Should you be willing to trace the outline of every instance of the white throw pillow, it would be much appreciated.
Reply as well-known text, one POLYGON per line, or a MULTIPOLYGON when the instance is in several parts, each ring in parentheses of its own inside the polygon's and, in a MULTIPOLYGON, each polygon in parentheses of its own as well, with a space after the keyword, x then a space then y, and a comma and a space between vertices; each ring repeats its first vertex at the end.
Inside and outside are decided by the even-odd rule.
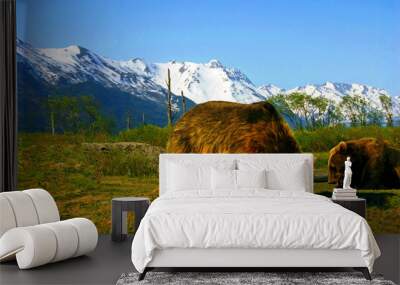
POLYGON ((183 159, 176 159, 168 161, 167 165, 167 174, 166 185, 167 191, 203 190, 210 191, 212 190, 211 179, 211 168, 220 169, 230 169, 232 170, 236 168, 236 160, 220 159, 213 159, 195 160, 188 158, 183 159))
POLYGON ((267 188, 273 190, 305 191, 306 191, 308 183, 308 175, 306 165, 306 160, 302 159, 296 160, 291 159, 283 160, 278 160, 246 159, 239 159, 237 163, 239 170, 255 171, 256 170, 266 169, 267 188))
POLYGON ((211 169, 210 167, 196 166, 191 165, 190 167, 180 164, 170 162, 168 166, 168 174, 167 185, 168 191, 185 191, 194 190, 211 189, 211 184, 210 173, 211 169))
POLYGON ((212 168, 211 173, 212 189, 217 191, 220 190, 226 190, 231 191, 236 189, 236 170, 228 169, 220 169, 212 168))
POLYGON ((264 169, 262 170, 238 170, 236 171, 237 181, 237 187, 240 188, 267 188, 267 181, 266 170, 264 169))
POLYGON ((267 170, 267 185, 268 189, 279 190, 297 191, 301 191, 306 192, 306 179, 305 166, 305 162, 304 162, 294 164, 289 167, 282 169, 276 168, 267 170))

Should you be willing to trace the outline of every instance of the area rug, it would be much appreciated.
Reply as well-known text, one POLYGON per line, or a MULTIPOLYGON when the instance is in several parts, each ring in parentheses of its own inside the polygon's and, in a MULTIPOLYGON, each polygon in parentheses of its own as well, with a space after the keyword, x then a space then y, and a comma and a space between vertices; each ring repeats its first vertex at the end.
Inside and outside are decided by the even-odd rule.
POLYGON ((382 276, 378 275, 372 275, 373 281, 366 280, 360 272, 320 272, 316 273, 310 272, 148 272, 144 280, 138 282, 138 273, 132 273, 122 274, 116 284, 118 285, 155 284, 160 285, 169 284, 173 285, 196 284, 230 285, 249 284, 284 285, 310 284, 339 285, 356 285, 360 284, 377 285, 396 285, 392 281, 384 280, 382 276))

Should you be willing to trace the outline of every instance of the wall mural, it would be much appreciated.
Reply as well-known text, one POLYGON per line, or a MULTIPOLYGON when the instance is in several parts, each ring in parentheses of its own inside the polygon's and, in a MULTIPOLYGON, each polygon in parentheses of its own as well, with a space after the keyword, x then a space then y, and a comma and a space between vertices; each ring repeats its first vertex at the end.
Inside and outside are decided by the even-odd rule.
POLYGON ((17 0, 18 38, 17 42, 19 130, 19 189, 43 187, 54 195, 64 219, 77 215, 91 218, 103 234, 110 231, 110 199, 117 196, 147 196, 153 199, 158 196, 158 155, 163 152, 231 153, 312 152, 315 157, 315 192, 331 197, 334 186, 343 183, 344 160, 351 156, 353 174, 352 187, 360 189, 358 195, 368 200, 368 221, 375 232, 400 233, 400 82, 396 73, 399 69, 400 25, 396 20, 400 13, 400 6, 394 1, 364 1, 339 1, 319 3, 315 1, 203 1, 195 5, 189 1, 105 1, 17 0))

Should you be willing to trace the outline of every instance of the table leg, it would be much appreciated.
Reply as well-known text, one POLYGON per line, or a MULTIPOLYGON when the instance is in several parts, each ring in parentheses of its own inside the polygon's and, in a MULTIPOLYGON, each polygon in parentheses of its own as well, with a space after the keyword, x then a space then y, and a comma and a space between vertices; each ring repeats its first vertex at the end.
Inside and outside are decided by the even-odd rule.
POLYGON ((141 203, 137 205, 135 205, 135 211, 134 209, 135 217, 135 229, 134 227, 135 234, 138 228, 140 223, 146 212, 149 206, 149 203, 141 203))
POLYGON ((126 239, 128 233, 127 220, 127 211, 122 211, 121 216, 122 230, 121 235, 121 239, 124 240, 126 239))
MULTIPOLYGON (((112 231, 111 233, 112 241, 122 241, 123 239, 122 235, 123 229, 123 216, 122 205, 119 203, 114 203, 113 201, 112 206, 112 231)), ((126 225, 126 220, 125 223, 126 225)))

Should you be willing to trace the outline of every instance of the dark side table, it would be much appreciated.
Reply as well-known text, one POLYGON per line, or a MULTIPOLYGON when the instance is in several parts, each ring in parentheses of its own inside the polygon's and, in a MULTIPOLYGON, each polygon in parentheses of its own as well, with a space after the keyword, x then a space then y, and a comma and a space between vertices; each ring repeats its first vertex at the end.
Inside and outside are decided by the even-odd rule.
POLYGON ((357 198, 350 200, 332 199, 333 202, 340 205, 345 208, 354 212, 358 214, 364 218, 366 218, 366 199, 362 198, 357 198))
POLYGON ((134 230, 136 231, 150 204, 150 199, 143 197, 119 197, 112 199, 112 228, 111 235, 112 241, 122 241, 126 239, 127 235, 127 212, 130 211, 134 212, 135 218, 135 225, 134 230))

